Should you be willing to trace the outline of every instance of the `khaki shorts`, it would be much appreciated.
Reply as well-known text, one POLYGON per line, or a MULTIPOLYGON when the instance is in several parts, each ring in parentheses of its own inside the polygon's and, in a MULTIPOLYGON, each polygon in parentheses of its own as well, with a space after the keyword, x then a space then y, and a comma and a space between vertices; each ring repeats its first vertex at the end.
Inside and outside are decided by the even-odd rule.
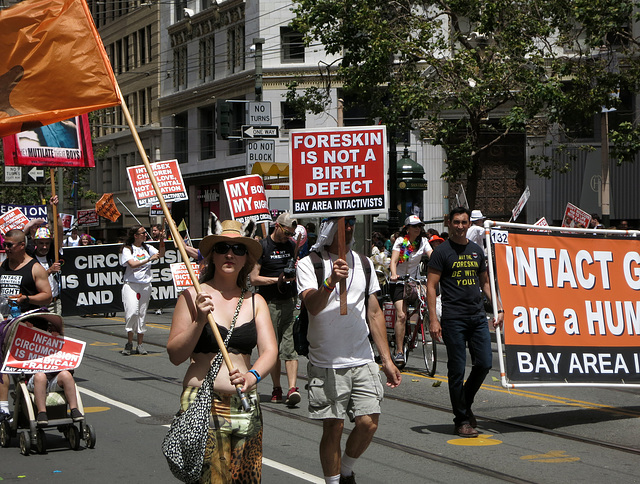
POLYGON ((298 360, 298 355, 294 348, 293 333, 293 326, 295 319, 295 315, 296 297, 286 299, 268 302, 268 306, 276 337, 279 350, 279 359, 285 361, 298 360))
POLYGON ((352 422, 358 416, 380 414, 380 405, 385 391, 380 378, 378 363, 370 362, 364 365, 356 367, 339 369, 323 368, 316 367, 309 363, 307 368, 308 372, 309 413, 311 419, 344 419, 347 414, 352 422))

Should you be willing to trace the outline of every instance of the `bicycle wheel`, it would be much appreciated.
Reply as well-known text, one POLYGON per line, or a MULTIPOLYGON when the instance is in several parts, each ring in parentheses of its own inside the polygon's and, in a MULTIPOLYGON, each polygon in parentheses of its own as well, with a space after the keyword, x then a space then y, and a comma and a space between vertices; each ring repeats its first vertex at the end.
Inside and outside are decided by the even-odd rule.
POLYGON ((423 349, 423 355, 426 368, 427 372, 430 377, 434 376, 436 372, 437 360, 437 349, 436 342, 432 339, 427 326, 421 321, 421 334, 423 349))

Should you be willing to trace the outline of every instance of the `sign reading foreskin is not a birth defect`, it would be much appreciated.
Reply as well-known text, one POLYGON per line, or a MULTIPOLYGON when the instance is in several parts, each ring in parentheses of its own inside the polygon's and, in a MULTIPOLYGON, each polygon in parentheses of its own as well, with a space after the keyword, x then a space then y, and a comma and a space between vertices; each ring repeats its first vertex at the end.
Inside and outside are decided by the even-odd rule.
POLYGON ((292 130, 290 134, 290 158, 291 206, 292 214, 299 216, 330 216, 372 214, 378 214, 388 209, 387 189, 386 185, 387 157, 386 126, 369 126, 367 127, 356 127, 292 130))

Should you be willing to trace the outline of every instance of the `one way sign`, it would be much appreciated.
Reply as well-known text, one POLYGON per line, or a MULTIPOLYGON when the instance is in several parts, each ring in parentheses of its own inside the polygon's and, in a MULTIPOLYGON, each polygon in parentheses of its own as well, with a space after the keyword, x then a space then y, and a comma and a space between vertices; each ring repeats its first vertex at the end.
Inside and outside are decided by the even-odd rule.
POLYGON ((32 169, 28 171, 29 176, 35 181, 38 182, 44 181, 44 171, 45 170, 34 167, 32 169))
POLYGON ((248 126, 244 125, 242 128, 242 138, 279 138, 279 126, 248 126))

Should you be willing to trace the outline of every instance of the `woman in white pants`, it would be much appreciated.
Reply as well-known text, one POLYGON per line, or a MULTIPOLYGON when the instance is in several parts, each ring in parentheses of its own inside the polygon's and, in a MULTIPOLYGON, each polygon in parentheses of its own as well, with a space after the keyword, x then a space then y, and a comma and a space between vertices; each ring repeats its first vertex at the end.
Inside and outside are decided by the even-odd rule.
POLYGON ((160 243, 160 251, 146 244, 147 232, 144 227, 138 225, 130 229, 127 238, 120 251, 120 264, 125 267, 124 280, 122 295, 125 314, 125 328, 127 332, 128 341, 121 354, 129 356, 132 352, 143 355, 149 354, 142 344, 146 327, 144 321, 151 294, 151 262, 164 256, 164 244, 160 243), (137 348, 133 352, 133 339, 134 331, 137 335, 137 348))

